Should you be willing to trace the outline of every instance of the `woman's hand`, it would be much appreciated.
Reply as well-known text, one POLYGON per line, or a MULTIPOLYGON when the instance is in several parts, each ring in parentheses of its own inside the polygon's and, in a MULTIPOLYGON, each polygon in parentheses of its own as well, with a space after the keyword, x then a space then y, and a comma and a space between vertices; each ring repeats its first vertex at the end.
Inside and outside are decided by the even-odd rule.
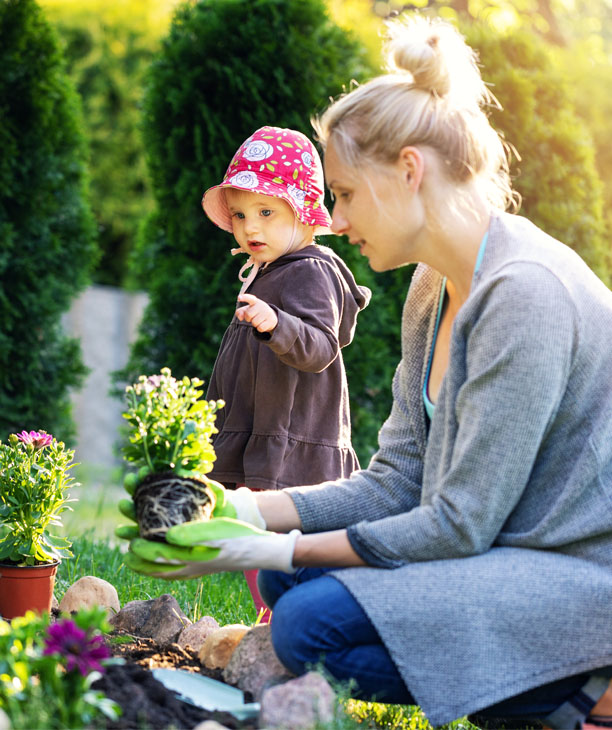
POLYGON ((241 321, 245 321, 251 324, 260 332, 268 332, 274 329, 278 323, 278 319, 273 309, 266 303, 254 295, 248 294, 242 294, 238 296, 238 301, 245 302, 248 306, 241 307, 236 310, 236 317, 241 321))

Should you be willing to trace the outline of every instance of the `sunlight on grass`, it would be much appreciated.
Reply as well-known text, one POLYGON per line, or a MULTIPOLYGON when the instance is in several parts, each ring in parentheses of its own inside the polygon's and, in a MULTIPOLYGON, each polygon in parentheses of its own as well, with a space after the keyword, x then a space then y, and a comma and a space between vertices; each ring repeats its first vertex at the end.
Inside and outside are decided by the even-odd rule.
POLYGON ((349 699, 345 702, 344 709, 346 714, 361 723, 368 723, 365 727, 387 728, 391 730, 432 730, 431 726, 418 707, 385 704, 349 699))
MULTIPOLYGON (((340 702, 347 717, 359 724, 355 725, 348 725, 347 728, 351 727, 379 729, 384 730, 435 730, 419 707, 415 706, 386 704, 357 700, 348 698, 340 702)), ((478 730, 478 728, 466 719, 462 718, 439 729, 440 730, 478 730)))

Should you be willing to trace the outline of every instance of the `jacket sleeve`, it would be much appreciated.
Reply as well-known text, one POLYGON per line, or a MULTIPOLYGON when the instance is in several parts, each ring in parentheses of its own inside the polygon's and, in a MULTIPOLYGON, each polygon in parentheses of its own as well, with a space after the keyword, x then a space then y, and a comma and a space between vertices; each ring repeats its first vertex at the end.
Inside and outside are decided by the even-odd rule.
MULTIPOLYGON (((447 466, 432 485, 424 484, 423 503, 411 511, 368 522, 363 520, 351 528, 352 541, 386 556, 389 561, 419 561, 469 556, 484 552, 492 546, 511 512, 520 499, 565 391, 579 337, 579 318, 574 304, 562 283, 551 273, 531 264, 513 264, 491 284, 473 316, 455 324, 449 369, 445 376, 434 418, 455 424, 454 439, 442 447, 450 452, 447 466), (452 362, 458 354, 463 363, 452 362)), ((435 450, 442 460, 443 448, 435 450)))
POLYGON ((333 266, 319 259, 306 259, 292 265, 290 272, 283 284, 280 306, 271 305, 277 314, 278 323, 272 333, 260 333, 253 327, 253 334, 271 349, 284 364, 305 372, 322 372, 336 359, 340 351, 339 334, 342 317, 346 315, 345 311, 347 292, 333 266))

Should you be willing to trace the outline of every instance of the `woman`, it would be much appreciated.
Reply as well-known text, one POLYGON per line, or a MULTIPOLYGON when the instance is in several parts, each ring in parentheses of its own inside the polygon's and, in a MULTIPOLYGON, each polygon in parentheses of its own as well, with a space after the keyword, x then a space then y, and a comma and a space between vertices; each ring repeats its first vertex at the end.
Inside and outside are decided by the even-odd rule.
POLYGON ((612 338, 612 294, 575 253, 522 218, 503 212, 511 200, 504 147, 481 109, 489 99, 471 51, 450 25, 418 19, 392 25, 389 52, 393 70, 338 99, 315 125, 325 148, 325 177, 335 199, 332 230, 348 236, 377 272, 419 261, 406 302, 402 327, 403 354, 393 382, 394 408, 379 434, 379 449, 368 468, 339 481, 255 495, 246 488, 228 495, 240 520, 281 533, 232 538, 209 524, 173 528, 167 538, 183 548, 133 542, 133 567, 150 574, 176 578, 259 566, 261 593, 273 610, 272 637, 279 658, 297 674, 320 659, 335 678, 355 680, 357 696, 420 705, 434 726, 467 714, 506 719, 506 728, 540 719, 551 728, 576 728, 589 716, 612 715, 612 635, 609 609, 612 599, 612 338), (206 561, 201 545, 217 548, 206 561))

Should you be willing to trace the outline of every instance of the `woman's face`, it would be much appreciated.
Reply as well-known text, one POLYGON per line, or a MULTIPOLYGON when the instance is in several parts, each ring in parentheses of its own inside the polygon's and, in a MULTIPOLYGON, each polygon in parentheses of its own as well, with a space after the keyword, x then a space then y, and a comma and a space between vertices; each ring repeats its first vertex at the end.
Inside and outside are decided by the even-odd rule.
POLYGON ((420 260, 418 252, 419 238, 424 226, 424 218, 422 206, 408 182, 406 165, 401 162, 381 168, 369 166, 357 169, 343 163, 331 140, 326 149, 324 164, 326 181, 334 199, 331 229, 338 235, 347 235, 350 243, 359 246, 361 254, 367 257, 371 268, 376 271, 387 271, 420 260))

